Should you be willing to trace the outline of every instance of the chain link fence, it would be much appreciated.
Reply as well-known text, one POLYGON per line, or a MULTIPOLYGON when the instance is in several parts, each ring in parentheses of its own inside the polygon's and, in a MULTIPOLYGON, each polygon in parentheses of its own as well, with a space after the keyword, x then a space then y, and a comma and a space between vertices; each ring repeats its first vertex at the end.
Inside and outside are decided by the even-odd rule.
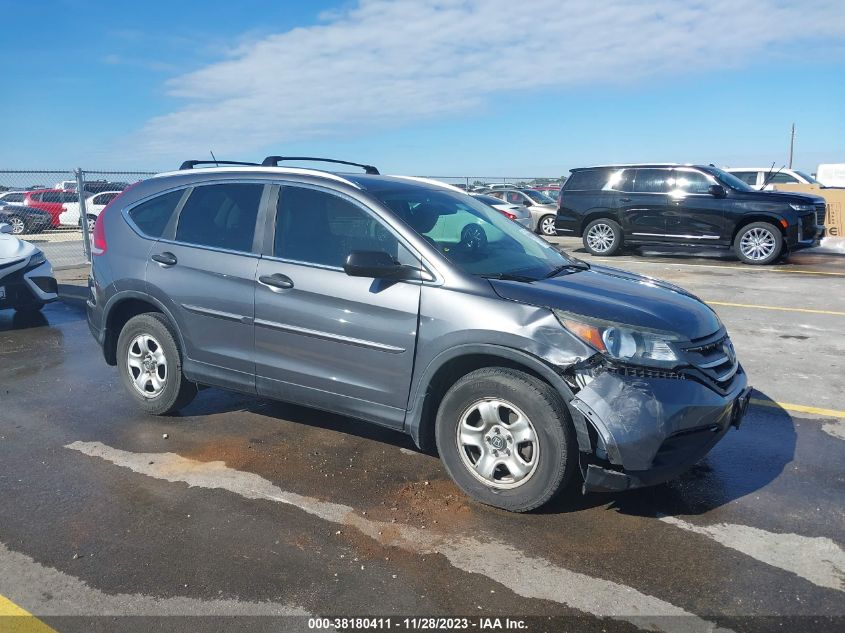
MULTIPOLYGON (((0 223, 10 224, 15 235, 38 246, 57 270, 87 265, 90 259, 89 236, 102 209, 125 188, 156 173, 151 171, 113 171, 68 169, 64 170, 0 170, 0 223)), ((550 192, 560 187, 561 180, 552 178, 490 176, 425 176, 454 186, 470 191, 499 186, 531 187, 550 192)))
POLYGON ((125 188, 156 173, 141 171, 92 171, 67 169, 69 170, 0 170, 0 222, 11 225, 13 235, 39 246, 56 269, 86 265, 89 260, 88 236, 104 206, 125 188))

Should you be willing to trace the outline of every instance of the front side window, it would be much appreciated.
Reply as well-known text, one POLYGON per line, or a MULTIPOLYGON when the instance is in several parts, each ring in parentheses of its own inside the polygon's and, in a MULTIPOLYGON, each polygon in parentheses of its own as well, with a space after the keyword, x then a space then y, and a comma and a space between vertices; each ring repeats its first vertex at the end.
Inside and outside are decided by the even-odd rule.
POLYGON ((655 169, 645 168, 636 170, 633 191, 640 193, 667 193, 669 190, 669 181, 671 173, 668 169, 655 169))
POLYGON ((161 237, 185 190, 177 190, 157 196, 132 208, 128 213, 132 221, 140 231, 150 237, 157 238, 161 237))
POLYGON ((449 191, 413 187, 370 192, 447 259, 470 274, 495 278, 516 278, 520 280, 534 280, 547 277, 564 266, 574 263, 550 244, 472 197, 449 191))
POLYGON ((183 243, 243 252, 252 252, 259 204, 263 191, 263 184, 227 183, 198 186, 194 188, 180 213, 175 239, 183 243))
POLYGON ((47 203, 60 203, 64 202, 63 196, 62 192, 57 192, 49 191, 41 194, 41 201, 47 203))
POLYGON ((707 194, 712 183, 705 175, 700 172, 688 170, 674 170, 672 178, 670 182, 670 187, 673 192, 692 194, 707 194))
POLYGON ((377 219, 352 201, 334 194, 304 187, 283 186, 278 199, 274 245, 274 256, 293 261, 340 268, 344 265, 348 256, 353 250, 386 252, 402 264, 410 264, 415 261, 394 235, 377 219))
POLYGON ((8 202, 12 203, 23 202, 26 194, 20 193, 12 193, 10 194, 6 194, 2 199, 3 202, 8 202))
POLYGON ((780 184, 799 183, 798 179, 791 175, 786 173, 780 172, 782 173, 776 173, 767 178, 767 184, 780 184))
POLYGON ((554 204, 555 201, 550 198, 549 196, 542 192, 533 190, 526 190, 525 193, 533 201, 538 204, 554 204))
POLYGON ((506 201, 511 204, 524 204, 525 198, 522 193, 516 192, 507 192, 506 197, 506 201))

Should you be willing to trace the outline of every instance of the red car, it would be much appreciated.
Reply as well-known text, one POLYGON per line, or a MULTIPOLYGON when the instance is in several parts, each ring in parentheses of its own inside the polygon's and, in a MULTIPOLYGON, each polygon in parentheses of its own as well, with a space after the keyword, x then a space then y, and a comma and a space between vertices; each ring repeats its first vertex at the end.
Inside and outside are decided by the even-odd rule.
POLYGON ((52 227, 59 227, 59 215, 64 211, 63 204, 67 202, 78 202, 78 197, 75 191, 67 191, 56 189, 41 189, 27 192, 24 198, 23 204, 32 207, 44 210, 50 213, 52 221, 52 227))

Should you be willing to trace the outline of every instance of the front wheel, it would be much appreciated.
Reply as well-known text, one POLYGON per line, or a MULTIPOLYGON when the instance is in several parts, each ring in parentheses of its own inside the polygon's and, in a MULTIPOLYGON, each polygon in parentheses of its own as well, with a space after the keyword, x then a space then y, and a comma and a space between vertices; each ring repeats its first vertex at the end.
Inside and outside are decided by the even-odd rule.
POLYGON ((146 313, 131 318, 122 329, 118 338, 117 353, 119 373, 126 389, 144 411, 153 415, 163 415, 177 411, 191 402, 197 393, 197 386, 185 378, 182 372, 182 358, 178 343, 165 317, 159 313, 146 313))
POLYGON ((20 235, 25 233, 27 228, 25 221, 21 218, 17 216, 13 216, 8 219, 10 225, 12 228, 12 234, 16 235, 20 235))
POLYGON ((783 237, 780 230, 772 224, 765 222, 755 222, 741 228, 734 240, 734 250, 738 258, 744 263, 756 265, 762 265, 771 264, 779 258, 783 250, 783 237))
POLYGON ((587 251, 594 255, 602 255, 609 256, 618 253, 622 247, 623 243, 623 235, 621 226, 613 220, 604 218, 600 218, 589 223, 583 233, 583 243, 587 251))
POLYGON ((474 371, 459 379, 444 396, 438 411, 435 431, 438 450, 445 467, 456 484, 467 494, 480 502, 514 512, 526 512, 545 504, 563 489, 571 479, 577 463, 577 449, 571 420, 564 402, 553 388, 538 378, 517 370, 501 367, 490 367, 474 371))
POLYGON ((538 224, 538 233, 545 236, 556 236, 555 223, 555 215, 544 215, 540 220, 538 224))

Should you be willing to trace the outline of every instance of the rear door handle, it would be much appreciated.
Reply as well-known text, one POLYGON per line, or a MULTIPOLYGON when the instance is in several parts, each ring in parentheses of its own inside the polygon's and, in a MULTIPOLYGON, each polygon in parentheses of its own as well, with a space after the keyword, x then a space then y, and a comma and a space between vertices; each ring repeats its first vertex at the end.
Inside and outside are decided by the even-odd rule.
POLYGON ((276 273, 271 275, 263 275, 259 277, 259 282, 273 289, 289 289, 294 287, 293 281, 286 275, 280 273, 276 273))
POLYGON ((159 254, 155 254, 151 256, 151 259, 164 267, 170 267, 176 265, 178 260, 177 260, 176 256, 169 252, 164 252, 159 254))
POLYGON ((620 200, 618 201, 623 202, 630 202, 632 198, 622 197, 618 199, 620 200))

